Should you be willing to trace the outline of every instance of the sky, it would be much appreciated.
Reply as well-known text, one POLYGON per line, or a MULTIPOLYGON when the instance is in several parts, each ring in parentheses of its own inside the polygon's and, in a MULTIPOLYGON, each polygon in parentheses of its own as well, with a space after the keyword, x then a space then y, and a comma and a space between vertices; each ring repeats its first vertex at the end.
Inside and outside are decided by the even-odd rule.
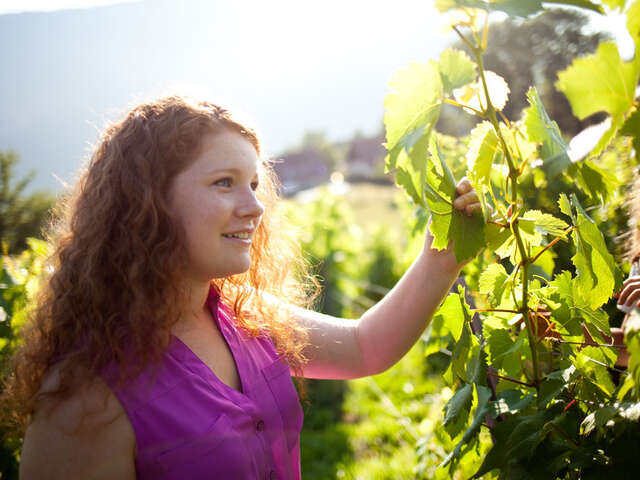
POLYGON ((126 1, 86 0, 0 0, 0 151, 13 150, 20 156, 19 176, 34 168, 37 172, 31 188, 44 188, 57 192, 74 179, 75 173, 87 158, 106 124, 118 118, 133 103, 175 91, 204 96, 238 112, 258 129, 267 154, 274 157, 299 143, 306 130, 322 131, 333 141, 348 140, 357 130, 369 136, 382 131, 383 102, 392 74, 410 62, 436 58, 452 39, 441 32, 439 16, 428 0, 325 0, 311 3, 298 0, 133 0, 126 1))
POLYGON ((26 11, 50 11, 74 8, 91 8, 99 6, 103 6, 112 4, 132 2, 137 0, 0 0, 0 14, 25 12, 26 11))

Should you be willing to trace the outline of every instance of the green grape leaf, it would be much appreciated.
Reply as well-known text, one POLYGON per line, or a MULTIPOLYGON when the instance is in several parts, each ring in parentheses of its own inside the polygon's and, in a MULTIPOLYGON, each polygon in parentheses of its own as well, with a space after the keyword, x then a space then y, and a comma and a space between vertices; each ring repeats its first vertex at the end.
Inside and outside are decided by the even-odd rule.
POLYGON ((483 346, 477 341, 474 335, 474 340, 469 361, 468 360, 466 373, 467 377, 471 383, 478 384, 486 384, 487 372, 488 365, 487 364, 487 356, 483 346))
POLYGON ((465 381, 467 381, 466 372, 466 366, 472 346, 473 342, 475 338, 472 333, 469 324, 464 323, 462 333, 454 348, 451 363, 451 370, 455 377, 460 378, 465 381))
MULTIPOLYGON (((630 5, 626 12, 627 20, 627 29, 629 33, 635 42, 637 47, 640 42, 640 2, 636 0, 635 2, 630 5)), ((636 50, 636 57, 638 57, 638 50, 636 50)), ((621 2, 623 1, 619 0, 621 2)))
POLYGON ((452 452, 445 458, 438 468, 443 467, 459 457, 463 446, 471 441, 478 433, 487 413, 487 405, 492 394, 490 389, 484 386, 479 385, 475 385, 475 389, 477 400, 473 422, 465 432, 462 438, 454 448, 452 452))
POLYGON ((453 90, 473 82, 476 75, 475 64, 464 51, 452 48, 448 48, 441 54, 438 65, 445 92, 452 94, 453 90))
MULTIPOLYGON (((525 248, 537 246, 542 243, 542 234, 539 229, 536 228, 535 218, 530 218, 525 215, 518 218, 518 223, 521 237, 525 245, 525 248)), ((511 258, 517 262, 518 262, 520 258, 519 254, 511 258)))
POLYGON ((583 119, 592 114, 602 111, 609 113, 614 118, 622 115, 630 109, 633 104, 638 76, 638 67, 635 62, 622 62, 615 44, 607 42, 600 44, 595 54, 575 59, 568 69, 560 73, 556 86, 560 91, 566 94, 577 117, 583 119))
POLYGON ((474 257, 484 246, 484 219, 482 214, 476 211, 471 217, 453 207, 453 202, 457 195, 455 188, 455 179, 444 160, 435 141, 431 147, 432 159, 427 166, 425 193, 427 205, 432 214, 432 218, 429 229, 434 238, 432 248, 439 250, 445 249, 453 239, 453 251, 458 262, 474 257))
POLYGON ((580 435, 589 435, 593 430, 595 428, 603 427, 606 423, 617 415, 618 409, 611 405, 606 405, 600 408, 599 408, 587 416, 580 425, 580 435))
POLYGON ((572 164, 567 171, 568 178, 571 182, 575 182, 578 187, 593 199, 605 203, 609 200, 620 184, 620 180, 612 173, 602 169, 589 160, 585 160, 572 164))
POLYGON ((501 258, 505 258, 511 255, 511 252, 515 245, 513 237, 509 229, 500 227, 500 226, 493 224, 487 224, 485 228, 486 247, 488 251, 492 251, 501 258))
POLYGON ((452 439, 459 435, 467 425, 473 398, 473 385, 464 383, 460 388, 458 388, 453 396, 446 405, 444 411, 444 417, 443 426, 452 439))
POLYGON ((543 162, 543 167, 551 179, 557 176, 568 168, 571 163, 571 161, 567 153, 567 146, 562 137, 557 123, 550 119, 535 88, 531 87, 528 92, 527 96, 530 106, 525 109, 524 114, 524 122, 529 139, 540 145, 539 152, 541 158, 543 162))
POLYGON ((395 160, 396 176, 396 183, 404 188, 417 205, 425 207, 424 191, 424 187, 426 180, 426 170, 428 158, 428 150, 429 136, 424 136, 413 145, 410 154, 405 150, 400 150, 395 160))
POLYGON ((565 70, 559 73, 556 88, 566 95, 576 116, 581 119, 598 112, 605 111, 611 115, 611 126, 609 130, 595 147, 594 153, 599 153, 605 146, 619 128, 623 124, 626 112, 633 106, 636 86, 640 75, 640 55, 636 55, 631 62, 622 62, 617 48, 614 43, 601 43, 594 55, 578 58, 565 70))
POLYGON ((593 325, 606 334, 610 334, 610 328, 607 315, 602 311, 592 307, 590 302, 589 293, 585 294, 579 290, 577 279, 572 278, 570 272, 564 271, 555 276, 553 281, 549 285, 555 290, 556 298, 560 300, 570 309, 570 313, 558 312, 554 311, 554 319, 559 323, 572 335, 580 334, 581 330, 579 325, 576 321, 577 317, 584 319, 587 326, 593 325))
POLYGON ((509 342, 503 333, 509 333, 505 330, 496 330, 492 331, 489 337, 489 350, 492 366, 498 368, 502 368, 512 374, 513 372, 512 364, 515 359, 519 362, 526 335, 526 330, 521 330, 515 342, 509 337, 509 342))
POLYGON ((498 263, 495 263, 488 266, 482 273, 479 280, 479 291, 483 294, 489 295, 495 305, 499 304, 506 286, 506 282, 508 278, 508 274, 502 265, 498 263))
POLYGON ((569 387, 569 386, 578 375, 575 365, 572 365, 567 368, 562 370, 557 370, 548 374, 540 385, 540 389, 537 401, 539 407, 541 408, 545 406, 555 398, 563 391, 569 387))
POLYGON ((506 329, 495 329, 485 334, 486 338, 488 354, 489 354, 489 361, 492 367, 498 369, 502 368, 502 362, 505 356, 513 350, 515 343, 511 338, 511 336, 506 329))
POLYGON ((472 317, 469 306, 465 299, 464 287, 459 286, 458 293, 450 293, 434 315, 433 322, 442 320, 443 333, 451 333, 456 343, 460 338, 464 324, 471 322, 472 317))
MULTIPOLYGON (((493 446, 487 454, 478 470, 471 478, 476 479, 495 469, 502 469, 511 461, 516 461, 520 459, 528 459, 547 435, 545 424, 550 421, 555 413, 550 410, 542 410, 534 415, 526 415, 511 416, 502 422, 498 422, 491 432, 494 442, 493 446)), ((530 475, 528 471, 523 471, 503 477, 508 479, 521 478, 533 479, 538 477, 530 475)))
POLYGON ((535 398, 533 394, 523 394, 522 391, 509 389, 510 390, 504 390, 499 393, 495 401, 489 402, 488 409, 488 413, 494 418, 504 414, 514 414, 529 407, 535 398))
MULTIPOLYGON (((572 194, 571 199, 576 211, 576 229, 572 234, 576 247, 576 253, 571 259, 576 268, 576 285, 583 298, 588 299, 588 305, 594 310, 608 301, 612 294, 622 286, 622 274, 616 264, 615 260, 608 250, 602 234, 596 225, 583 210, 576 197, 572 194)), ((605 333, 609 333, 607 328, 605 333)))
POLYGON ((567 216, 571 217, 574 223, 575 223, 575 219, 574 219, 572 210, 570 202, 566 194, 562 193, 561 193, 559 197, 558 204, 561 212, 567 216))
POLYGON ((633 137, 633 146, 636 155, 636 159, 640 159, 640 108, 637 108, 626 120, 620 130, 621 135, 633 137))
POLYGON ((565 231, 569 226, 562 220, 553 216, 554 215, 543 213, 538 210, 530 210, 524 213, 522 217, 529 220, 533 223, 535 230, 543 234, 548 234, 557 237, 566 238, 565 231))
MULTIPOLYGON (((457 102, 469 108, 465 109, 469 114, 476 114, 476 111, 485 111, 487 107, 487 102, 485 90, 485 83, 479 80, 474 83, 465 85, 465 86, 455 90, 454 97, 457 102)), ((504 78, 492 71, 484 70, 484 76, 487 90, 493 106, 497 111, 501 111, 505 106, 508 101, 510 89, 504 78)))
POLYGON ((540 246, 532 249, 532 257, 539 256, 533 265, 532 263, 530 270, 532 274, 541 276, 548 279, 552 276, 555 266, 555 260, 557 256, 552 249, 548 249, 543 252, 542 251, 544 247, 540 246))
POLYGON ((470 134, 469 147, 466 155, 467 165, 473 179, 477 182, 488 184, 494 160, 500 157, 502 152, 498 137, 491 123, 484 121, 475 127, 470 134))
POLYGON ((415 203, 419 205, 423 204, 424 200, 421 192, 420 183, 420 174, 415 170, 408 170, 400 167, 396 172, 395 179, 397 185, 402 186, 415 203))
MULTIPOLYGON (((385 112, 384 119, 386 130, 386 147, 389 152, 385 163, 387 170, 395 170, 399 155, 404 151, 411 157, 412 151, 417 144, 428 145, 428 140, 439 117, 443 99, 443 87, 440 73, 437 62, 423 63, 411 63, 408 67, 397 72, 389 84, 391 92, 387 95, 384 101, 385 112)), ((416 161, 426 163, 427 159, 419 155, 416 161)))
POLYGON ((574 364, 579 372, 607 395, 610 397, 615 390, 615 386, 612 381, 606 366, 610 362, 600 348, 588 346, 578 352, 574 361, 574 364))
POLYGON ((441 317, 432 320, 421 338, 424 342, 424 356, 427 357, 441 351, 442 349, 447 348, 448 344, 452 341, 452 337, 450 333, 446 331, 443 325, 443 318, 441 317))

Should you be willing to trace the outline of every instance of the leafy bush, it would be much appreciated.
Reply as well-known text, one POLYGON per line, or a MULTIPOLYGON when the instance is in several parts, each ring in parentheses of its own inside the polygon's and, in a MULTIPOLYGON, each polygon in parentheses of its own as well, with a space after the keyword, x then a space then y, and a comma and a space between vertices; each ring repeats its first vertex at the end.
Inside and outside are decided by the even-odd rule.
MULTIPOLYGON (((442 464, 453 471, 482 446, 482 434, 490 430, 493 444, 473 477, 526 478, 601 478, 605 470, 627 479, 634 469, 632 450, 624 445, 639 445, 640 389, 633 375, 624 373, 619 386, 609 376, 618 352, 609 342, 611 307, 605 306, 624 278, 609 250, 612 245, 602 234, 622 228, 616 217, 636 160, 640 127, 640 117, 635 93, 640 74, 640 0, 631 1, 627 9, 627 27, 636 45, 636 55, 630 62, 622 62, 614 43, 602 43, 593 55, 577 59, 559 75, 556 87, 565 94, 579 119, 605 110, 610 121, 587 159, 572 157, 556 123, 549 118, 535 88, 528 90, 529 105, 520 122, 511 122, 501 114, 510 93, 505 80, 483 67, 488 25, 482 10, 498 10, 525 17, 543 10, 541 2, 448 0, 435 2, 442 11, 459 9, 452 26, 473 55, 449 48, 436 63, 413 64, 397 73, 390 85, 392 90, 386 99, 387 168, 395 170, 396 180, 430 220, 434 248, 445 248, 452 239, 458 260, 482 255, 469 267, 468 292, 461 288, 446 299, 430 325, 428 352, 447 351, 451 357, 443 377, 455 392, 444 408, 444 428, 456 444, 442 464), (455 105, 483 120, 472 130, 465 158, 469 177, 481 199, 484 213, 468 217, 452 209, 456 181, 433 130, 444 103, 455 105), (471 324, 474 316, 482 320, 481 333, 471 324), (469 294, 473 296, 474 309, 468 304, 469 294)), ((604 12, 602 6, 583 0, 553 3, 565 3, 604 12)), ((632 359, 635 352, 635 329, 628 330, 632 359)), ((625 8, 624 0, 603 2, 610 8, 625 8)), ((632 374, 638 362, 631 361, 632 374)))

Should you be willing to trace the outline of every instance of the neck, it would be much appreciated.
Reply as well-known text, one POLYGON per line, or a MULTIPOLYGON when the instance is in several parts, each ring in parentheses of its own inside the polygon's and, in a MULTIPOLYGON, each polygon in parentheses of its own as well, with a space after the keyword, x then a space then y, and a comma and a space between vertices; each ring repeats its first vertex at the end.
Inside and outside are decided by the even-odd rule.
POLYGON ((184 290, 186 294, 183 298, 184 302, 180 311, 182 312, 180 318, 176 324, 172 328, 172 332, 177 333, 184 332, 196 329, 202 324, 210 322, 210 315, 206 303, 208 296, 210 287, 208 282, 205 284, 191 284, 185 285, 184 290))

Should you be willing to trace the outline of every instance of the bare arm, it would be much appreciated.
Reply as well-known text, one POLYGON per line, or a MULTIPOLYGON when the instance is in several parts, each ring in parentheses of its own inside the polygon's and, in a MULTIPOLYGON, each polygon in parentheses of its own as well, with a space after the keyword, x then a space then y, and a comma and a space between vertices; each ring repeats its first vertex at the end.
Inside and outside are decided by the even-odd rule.
POLYGON ((64 401, 47 416, 42 409, 37 410, 33 421, 27 429, 21 454, 20 478, 24 480, 46 479, 57 480, 73 480, 77 479, 104 480, 110 479, 134 480, 136 476, 134 463, 135 447, 135 435, 127 417, 117 399, 103 382, 97 381, 93 385, 73 394, 71 398, 64 401), (83 415, 88 412, 83 423, 83 415))
MULTIPOLYGON (((428 235, 423 251, 391 291, 377 304, 371 308, 358 320, 339 319, 302 309, 294 309, 295 319, 309 329, 310 344, 305 353, 309 359, 303 370, 304 376, 309 378, 338 379, 356 378, 376 374, 388 369, 404 356, 420 337, 443 298, 457 277, 462 265, 457 263, 451 248, 440 252, 431 249, 432 238, 428 235)), ((470 214, 479 207, 476 194, 464 179, 458 186, 459 196, 454 203, 455 207, 470 214)))
POLYGON ((376 374, 388 369, 404 356, 420 337, 445 294, 457 277, 458 269, 445 270, 441 267, 450 252, 433 253, 423 252, 414 262, 397 284, 380 302, 370 309, 358 320, 339 319, 307 310, 295 309, 296 320, 309 328, 309 346, 306 353, 309 359, 303 370, 304 376, 309 378, 340 379, 356 378, 376 374))

